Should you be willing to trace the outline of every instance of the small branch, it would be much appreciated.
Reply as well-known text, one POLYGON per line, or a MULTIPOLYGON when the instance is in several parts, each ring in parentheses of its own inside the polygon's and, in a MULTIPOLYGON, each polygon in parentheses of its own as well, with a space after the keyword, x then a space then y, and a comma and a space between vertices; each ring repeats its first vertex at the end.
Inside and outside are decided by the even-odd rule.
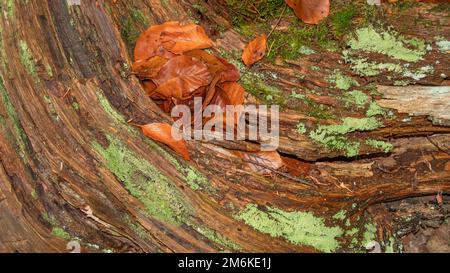
POLYGON ((287 6, 286 2, 284 6, 284 7, 276 24, 272 29, 270 33, 268 34, 267 39, 268 40, 270 36, 271 36, 274 31, 278 26, 279 25, 284 14, 286 10, 287 6))

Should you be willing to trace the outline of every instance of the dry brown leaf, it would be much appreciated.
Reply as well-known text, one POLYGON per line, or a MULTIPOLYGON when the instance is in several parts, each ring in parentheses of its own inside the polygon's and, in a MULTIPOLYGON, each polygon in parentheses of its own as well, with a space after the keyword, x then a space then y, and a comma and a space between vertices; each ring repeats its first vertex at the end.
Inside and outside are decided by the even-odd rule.
POLYGON ((192 50, 184 53, 184 55, 197 58, 204 62, 208 67, 208 69, 212 75, 220 74, 220 78, 219 82, 232 81, 238 81, 240 78, 240 74, 237 68, 232 64, 228 63, 225 59, 211 55, 205 51, 201 50, 192 50))
POLYGON ((148 124, 142 127, 142 132, 143 130, 144 135, 154 140, 165 144, 171 148, 180 155, 186 160, 190 160, 190 158, 186 143, 181 134, 176 132, 174 133, 179 134, 175 137, 182 139, 176 141, 172 135, 172 126, 168 124, 164 123, 151 123, 153 124, 148 124))
POLYGON ((223 94, 226 98, 227 105, 241 105, 243 104, 245 99, 244 94, 245 96, 245 91, 243 87, 239 84, 235 82, 226 82, 221 84, 220 83, 219 87, 222 92, 219 93, 223 94))
POLYGON ((213 42, 207 35, 205 31, 202 27, 194 24, 183 25, 179 24, 170 26, 164 29, 161 34, 162 44, 165 49, 175 54, 181 54, 188 51, 196 49, 204 49, 213 46, 213 42))
POLYGON ((198 59, 182 55, 170 59, 162 68, 158 73, 157 77, 153 78, 153 81, 157 86, 156 92, 168 98, 185 99, 191 97, 193 92, 199 88, 208 85, 211 81, 211 75, 206 65, 198 59))
POLYGON ((161 69, 167 62, 168 61, 166 58, 159 56, 154 56, 146 60, 140 60, 133 63, 132 67, 132 71, 136 74, 138 78, 142 80, 145 79, 150 79, 156 77, 161 69))
POLYGON ((176 55, 168 51, 164 48, 162 44, 161 33, 166 29, 170 27, 174 27, 179 25, 179 22, 167 22, 161 25, 154 25, 149 28, 138 37, 134 51, 134 60, 137 61, 147 60, 148 59, 155 56, 160 56, 164 57, 168 59, 176 55))
POLYGON ((443 198, 442 193, 443 192, 439 191, 436 196, 436 201, 439 206, 442 206, 443 204, 443 198))
POLYGON ((248 44, 244 50, 242 57, 242 59, 245 65, 250 66, 262 59, 265 56, 267 47, 267 39, 265 34, 264 34, 260 36, 259 36, 248 44))
POLYGON ((257 173, 262 174, 271 174, 275 170, 277 170, 283 166, 283 162, 281 157, 277 151, 267 152, 262 151, 254 153, 246 152, 238 152, 240 157, 244 159, 247 163, 251 170, 257 173))
POLYGON ((330 5, 330 0, 285 0, 288 5, 293 9, 297 17, 301 19, 304 23, 311 24, 318 24, 321 20, 325 18, 329 15, 330 5))

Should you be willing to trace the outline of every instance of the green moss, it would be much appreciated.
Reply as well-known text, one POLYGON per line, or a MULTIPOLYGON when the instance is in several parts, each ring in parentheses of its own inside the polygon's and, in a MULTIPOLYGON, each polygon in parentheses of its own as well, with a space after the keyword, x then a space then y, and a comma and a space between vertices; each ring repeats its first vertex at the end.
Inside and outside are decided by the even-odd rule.
POLYGON ((141 239, 145 239, 148 237, 147 232, 142 226, 138 224, 133 222, 128 215, 124 215, 123 219, 124 223, 126 223, 141 239))
POLYGON ((290 95, 291 98, 299 99, 303 101, 309 108, 307 111, 308 115, 319 119, 333 119, 334 115, 329 112, 329 107, 325 105, 316 103, 305 95, 297 93, 294 90, 290 95))
POLYGON ((142 12, 138 9, 132 9, 131 13, 127 16, 120 17, 120 29, 121 35, 124 40, 129 48, 132 48, 134 45, 141 32, 141 29, 147 28, 149 24, 148 20, 142 12))
POLYGON ((10 20, 14 19, 15 6, 14 1, 16 0, 7 0, 6 5, 6 13, 8 16, 10 20))
POLYGON ((30 75, 35 76, 37 76, 36 62, 34 58, 30 49, 25 41, 21 40, 18 45, 20 57, 20 60, 22 64, 26 69, 30 75))
MULTIPOLYGON (((7 92, 3 82, 3 79, 0 75, 0 102, 4 107, 6 111, 7 117, 0 116, 0 125, 6 128, 8 119, 11 122, 14 132, 9 135, 9 140, 14 143, 16 147, 21 158, 28 162, 28 158, 29 160, 28 138, 26 134, 23 129, 18 116, 10 99, 8 92, 7 92)), ((5 132, 9 132, 9 130, 2 130, 5 132)))
POLYGON ((356 90, 354 91, 353 91, 345 93, 343 98, 345 103, 346 103, 346 106, 350 106, 355 105, 358 107, 362 107, 366 104, 370 97, 363 92, 356 90))
POLYGON ((46 72, 49 77, 53 77, 53 72, 52 68, 49 64, 45 64, 45 68, 46 72))
POLYGON ((206 8, 199 2, 197 3, 192 4, 192 8, 199 12, 201 14, 206 14, 207 10, 207 8, 206 8))
POLYGON ((347 76, 342 74, 343 73, 339 71, 335 71, 334 76, 333 74, 330 78, 330 82, 335 83, 337 89, 347 90, 351 88, 349 87, 355 86, 359 86, 358 82, 350 77, 347 76))
POLYGON ((359 131, 368 131, 376 129, 383 125, 377 119, 373 118, 360 118, 362 119, 354 118, 347 117, 342 119, 343 123, 338 125, 321 125, 314 131, 310 132, 310 138, 315 142, 323 145, 331 149, 336 150, 346 150, 346 156, 351 157, 355 156, 359 154, 360 143, 358 142, 349 140, 345 135, 352 132, 359 131))
POLYGON ((374 52, 386 55, 392 58, 409 62, 416 62, 422 59, 426 52, 426 47, 425 42, 417 39, 407 39, 400 36, 396 33, 392 31, 390 32, 385 31, 380 33, 371 26, 356 30, 356 37, 349 40, 348 45, 354 50, 360 50, 368 52, 374 52))
POLYGON ((181 224, 193 214, 193 209, 182 194, 170 180, 154 166, 126 148, 117 138, 111 135, 106 135, 110 143, 106 149, 99 144, 94 142, 93 146, 104 159, 107 166, 124 184, 125 188, 135 197, 139 199, 146 207, 148 214, 162 221, 177 225, 181 224))
POLYGON ((379 149, 386 153, 388 153, 392 151, 394 147, 393 146, 391 143, 386 142, 378 140, 368 139, 370 140, 366 140, 366 144, 373 147, 377 149, 379 149))
POLYGON ((77 102, 73 102, 72 104, 72 108, 77 111, 81 108, 80 107, 78 103, 77 102))
POLYGON ((70 234, 68 233, 63 229, 59 227, 53 227, 52 231, 52 235, 60 238, 66 240, 70 240, 71 238, 70 234))
POLYGON ((333 15, 331 20, 333 29, 335 34, 339 35, 343 35, 347 33, 350 29, 352 25, 352 19, 355 17, 356 13, 356 9, 355 5, 351 4, 349 4, 344 7, 344 8, 333 15))
POLYGON ((344 233, 340 227, 331 227, 327 226, 322 218, 314 216, 312 213, 295 211, 291 212, 284 211, 277 208, 269 207, 264 207, 264 210, 259 209, 256 204, 250 204, 236 216, 237 219, 242 220, 247 224, 259 231, 274 237, 282 237, 294 244, 311 246, 320 251, 327 252, 332 252, 341 247, 337 239, 344 233))
POLYGON ((260 77, 253 75, 253 77, 249 74, 244 74, 241 78, 241 83, 245 90, 250 93, 254 95, 258 98, 267 103, 272 104, 284 105, 286 103, 282 91, 277 87, 266 84, 260 77))
POLYGON ((3 69, 6 69, 8 62, 8 60, 6 52, 4 45, 3 34, 3 30, 1 24, 0 26, 0 62, 2 66, 3 69))
POLYGON ((287 32, 280 32, 276 31, 272 33, 270 45, 271 50, 267 57, 271 60, 274 60, 277 55, 284 59, 291 60, 297 59, 302 55, 311 53, 309 51, 305 52, 304 48, 310 48, 313 44, 326 50, 335 51, 337 47, 337 43, 329 37, 330 31, 325 22, 312 26, 304 24, 299 21, 292 23, 287 32))
POLYGON ((33 189, 31 192, 31 195, 34 200, 37 200, 38 198, 38 196, 36 190, 33 189))

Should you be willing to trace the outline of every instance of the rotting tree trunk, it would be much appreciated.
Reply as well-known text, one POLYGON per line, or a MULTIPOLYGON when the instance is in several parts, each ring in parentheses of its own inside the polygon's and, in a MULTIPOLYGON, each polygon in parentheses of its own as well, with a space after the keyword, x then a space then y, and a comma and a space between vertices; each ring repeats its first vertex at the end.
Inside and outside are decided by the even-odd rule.
MULTIPOLYGON (((131 40, 148 25, 170 20, 189 21, 187 3, 169 0, 121 1, 82 1, 81 5, 69 5, 64 1, 1 1, 0 28, 0 228, 0 252, 66 252, 67 241, 79 240, 83 251, 182 252, 246 251, 264 252, 301 251, 307 252, 348 250, 354 235, 361 241, 367 225, 364 212, 371 205, 404 198, 450 192, 450 172, 448 147, 450 128, 434 125, 424 116, 415 117, 405 126, 397 120, 386 121, 385 127, 366 134, 393 139, 394 152, 388 155, 363 149, 361 158, 343 159, 343 153, 327 149, 298 134, 291 132, 299 120, 315 123, 315 118, 288 111, 282 114, 280 151, 284 154, 288 166, 316 182, 316 187, 305 185, 285 176, 264 177, 248 171, 239 160, 223 156, 219 146, 241 150, 251 149, 252 143, 217 143, 189 142, 193 162, 185 162, 166 148, 146 139, 126 121, 131 119, 137 123, 166 122, 170 120, 144 93, 137 79, 129 76, 131 40), (280 223, 270 219, 279 214, 291 221, 288 225, 298 225, 320 238, 334 232, 336 236, 315 244, 299 239, 280 223), (266 228, 254 223, 256 215, 268 221, 266 228), (358 234, 344 232, 354 227, 358 228, 358 234)), ((208 6, 208 20, 231 29, 227 20, 208 6)), ((239 35, 232 33, 234 47, 242 44, 239 35)), ((220 42, 227 49, 226 39, 220 42)))

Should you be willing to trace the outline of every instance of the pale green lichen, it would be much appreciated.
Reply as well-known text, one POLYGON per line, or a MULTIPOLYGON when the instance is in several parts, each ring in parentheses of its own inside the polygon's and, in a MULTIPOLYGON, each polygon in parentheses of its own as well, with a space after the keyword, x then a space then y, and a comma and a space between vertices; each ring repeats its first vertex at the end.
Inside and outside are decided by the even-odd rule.
POLYGON ((383 141, 371 139, 367 140, 366 139, 366 144, 373 147, 377 149, 379 149, 386 153, 390 153, 393 150, 394 146, 390 143, 383 141))
POLYGON ((450 51, 450 41, 449 41, 442 37, 437 37, 437 39, 436 44, 441 52, 445 53, 449 53, 450 51))
POLYGON ((304 212, 296 211, 290 212, 271 207, 265 207, 264 210, 259 209, 257 205, 253 204, 248 204, 246 208, 241 211, 235 218, 242 220, 247 224, 259 231, 268 234, 273 237, 282 237, 294 244, 311 246, 320 251, 327 252, 332 252, 337 250, 341 246, 337 238, 343 235, 343 230, 338 226, 333 227, 327 226, 322 218, 315 216, 309 212, 304 212))
POLYGON ((404 38, 392 31, 388 32, 389 31, 378 32, 371 26, 356 30, 356 37, 351 38, 348 44, 353 50, 360 50, 368 52, 374 52, 386 55, 392 58, 409 62, 416 62, 422 59, 426 52, 426 45, 424 41, 416 39, 408 39, 404 38))
POLYGON ((395 73, 402 73, 404 70, 402 66, 398 64, 390 63, 380 63, 368 61, 366 58, 352 58, 348 53, 348 51, 345 51, 343 56, 345 61, 351 63, 351 67, 353 71, 359 75, 364 76, 376 76, 382 73, 383 71, 395 73))
POLYGON ((35 76, 37 76, 36 61, 33 56, 31 51, 25 41, 21 40, 18 45, 19 48, 20 60, 22 64, 26 69, 30 75, 35 76))
POLYGON ((347 107, 354 105, 355 105, 358 107, 362 107, 366 104, 370 97, 363 92, 356 90, 353 91, 351 91, 344 94, 344 101, 347 107))
POLYGON ((310 133, 310 138, 317 143, 321 144, 331 149, 338 150, 346 150, 346 156, 351 157, 355 156, 359 154, 360 143, 356 141, 352 141, 348 139, 345 135, 352 132, 359 131, 368 131, 376 129, 383 125, 377 119, 372 117, 359 119, 347 117, 342 119, 342 124, 334 125, 321 125, 315 130, 310 133))
POLYGON ((107 167, 123 182, 125 187, 130 193, 144 204, 147 210, 148 214, 159 220, 173 224, 178 225, 185 221, 193 214, 193 208, 185 199, 183 195, 163 173, 149 162, 145 160, 126 148, 119 139, 111 135, 106 135, 110 145, 105 148, 96 142, 92 145, 104 159, 107 167))
POLYGON ((68 233, 63 229, 59 227, 53 227, 52 230, 52 235, 65 240, 70 240, 71 237, 69 233, 68 233))
POLYGON ((193 228, 197 231, 197 232, 216 244, 230 250, 235 251, 239 251, 241 250, 241 246, 231 241, 227 238, 215 231, 208 228, 204 226, 197 226, 193 228))
POLYGON ((334 76, 333 74, 330 78, 330 82, 335 83, 337 89, 347 90, 351 88, 349 87, 355 86, 359 86, 359 83, 355 80, 354 79, 343 74, 339 71, 335 71, 334 76))
POLYGON ((333 219, 340 220, 345 220, 346 218, 346 214, 348 213, 344 210, 341 210, 337 212, 333 217, 333 219))
POLYGON ((368 248, 372 243, 376 242, 377 236, 377 230, 376 226, 372 223, 366 223, 365 227, 364 225, 365 230, 363 234, 363 239, 362 243, 365 248, 368 248))
POLYGON ((406 77, 408 77, 413 79, 417 81, 427 77, 427 75, 431 74, 434 72, 434 68, 432 66, 428 65, 429 66, 424 66, 419 68, 415 71, 405 70, 406 71, 402 74, 406 77))
POLYGON ((372 101, 369 105, 369 106, 366 112, 366 116, 369 117, 374 117, 380 115, 384 116, 384 115, 388 114, 387 113, 386 109, 382 108, 376 101, 372 101))
POLYGON ((300 134, 305 134, 307 131, 307 129, 304 123, 299 123, 297 126, 297 132, 300 134))

